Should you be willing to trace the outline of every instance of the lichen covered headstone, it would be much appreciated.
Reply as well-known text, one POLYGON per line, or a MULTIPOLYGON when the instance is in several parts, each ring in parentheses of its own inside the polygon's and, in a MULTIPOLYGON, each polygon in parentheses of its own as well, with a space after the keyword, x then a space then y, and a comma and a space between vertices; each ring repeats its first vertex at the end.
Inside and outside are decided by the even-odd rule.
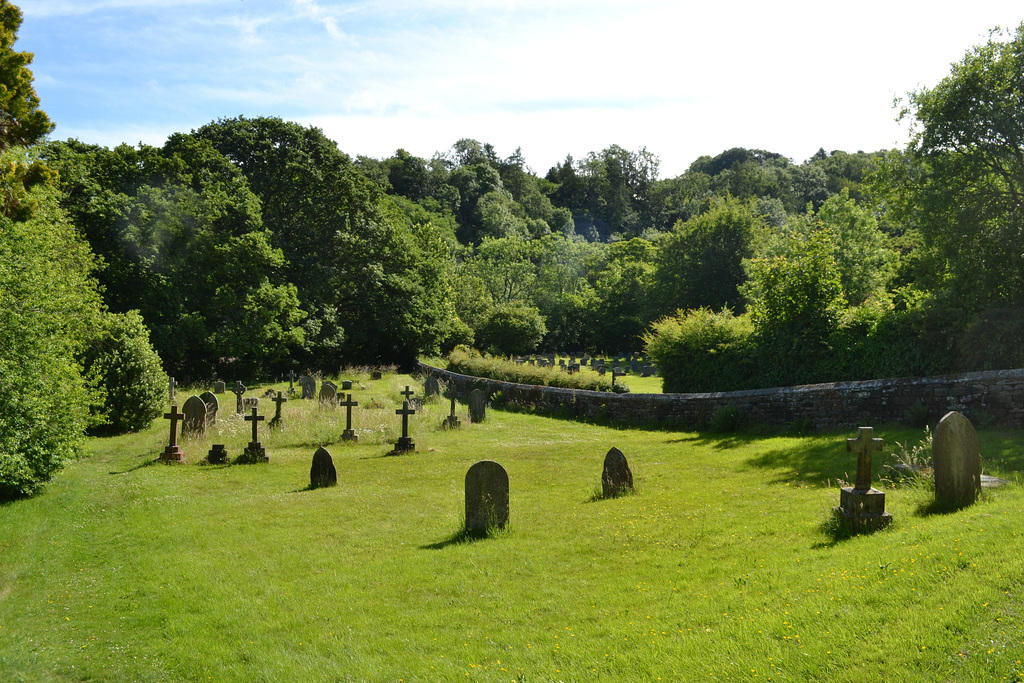
POLYGON ((467 531, 474 534, 485 533, 489 528, 502 529, 506 526, 509 516, 509 480, 506 470, 497 462, 486 460, 475 463, 468 471, 465 478, 465 522, 467 531))
POLYGON ((486 413, 486 401, 483 392, 478 389, 473 389, 468 396, 468 405, 471 423, 479 423, 484 421, 486 413))
POLYGON ((979 495, 981 486, 981 466, 979 444, 977 434, 973 426, 966 417, 955 411, 950 411, 940 420, 934 434, 932 447, 934 463, 935 496, 937 500, 950 505, 963 506, 973 504, 979 495))
POLYGON ((604 498, 613 498, 634 490, 633 475, 624 454, 617 448, 613 447, 609 450, 604 461, 602 476, 602 494, 604 498))

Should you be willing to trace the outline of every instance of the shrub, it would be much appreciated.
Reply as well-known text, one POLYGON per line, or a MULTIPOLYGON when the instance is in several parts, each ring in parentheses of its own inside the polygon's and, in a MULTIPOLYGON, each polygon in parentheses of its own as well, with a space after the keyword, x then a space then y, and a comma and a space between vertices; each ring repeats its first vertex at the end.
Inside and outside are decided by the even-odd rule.
POLYGON ((477 331, 478 342, 480 347, 492 353, 507 355, 524 354, 534 351, 547 332, 544 320, 535 306, 529 306, 517 303, 507 303, 494 306, 483 323, 477 331))
POLYGON ((84 359, 87 377, 105 391, 105 400, 98 416, 102 421, 98 431, 117 433, 141 430, 160 414, 164 402, 167 380, 159 357, 150 344, 149 333, 139 312, 134 310, 124 314, 107 314, 103 316, 100 335, 88 346, 84 359))
MULTIPOLYGON (((475 350, 464 347, 457 347, 448 357, 447 370, 461 374, 514 383, 543 386, 553 386, 583 390, 602 391, 611 391, 610 378, 588 373, 571 374, 559 369, 548 367, 544 368, 527 365, 520 365, 503 358, 485 357, 475 350)), ((620 384, 616 385, 616 393, 625 393, 629 391, 620 384)))
POLYGON ((644 335, 646 352, 661 370, 664 392, 688 392, 719 391, 747 388, 753 378, 755 348, 752 343, 752 332, 747 317, 735 317, 729 309, 716 313, 704 307, 666 317, 654 323, 651 331, 644 335))

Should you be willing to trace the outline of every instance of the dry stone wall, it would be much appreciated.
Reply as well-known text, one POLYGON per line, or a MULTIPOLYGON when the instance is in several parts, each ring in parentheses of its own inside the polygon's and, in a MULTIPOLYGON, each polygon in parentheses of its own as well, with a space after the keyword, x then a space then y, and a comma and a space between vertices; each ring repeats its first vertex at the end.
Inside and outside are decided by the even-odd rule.
POLYGON ((539 411, 584 420, 603 420, 650 426, 693 427, 705 425, 718 410, 734 405, 748 419, 763 423, 781 425, 801 424, 813 429, 907 422, 918 401, 926 409, 928 424, 934 424, 948 411, 955 410, 966 415, 975 423, 1024 428, 1024 369, 981 372, 923 378, 901 378, 830 383, 730 392, 674 394, 617 394, 511 383, 459 374, 420 363, 421 372, 445 381, 463 396, 476 387, 492 398, 500 392, 502 401, 512 401, 534 407, 539 411))

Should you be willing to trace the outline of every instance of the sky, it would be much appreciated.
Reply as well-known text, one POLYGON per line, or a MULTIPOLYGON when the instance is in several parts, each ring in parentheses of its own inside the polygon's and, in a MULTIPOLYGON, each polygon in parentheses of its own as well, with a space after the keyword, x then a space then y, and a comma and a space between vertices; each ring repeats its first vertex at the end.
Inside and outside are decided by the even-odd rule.
POLYGON ((737 147, 765 149, 801 163, 819 150, 868 151, 905 146, 909 135, 906 123, 898 123, 894 99, 939 82, 972 46, 985 42, 993 27, 1016 28, 1024 19, 1020 0, 973 0, 967 3, 864 0, 858 3, 655 0, 391 0, 19 0, 25 17, 14 48, 35 53, 32 68, 41 105, 57 126, 52 136, 112 147, 122 143, 160 145, 174 132, 188 132, 219 118, 273 116, 320 128, 348 154, 387 158, 400 148, 427 159, 465 137, 492 144, 502 158, 520 148, 528 166, 540 175, 570 154, 577 159, 616 144, 631 150, 647 149, 660 159, 660 177, 677 177, 697 158, 737 147))

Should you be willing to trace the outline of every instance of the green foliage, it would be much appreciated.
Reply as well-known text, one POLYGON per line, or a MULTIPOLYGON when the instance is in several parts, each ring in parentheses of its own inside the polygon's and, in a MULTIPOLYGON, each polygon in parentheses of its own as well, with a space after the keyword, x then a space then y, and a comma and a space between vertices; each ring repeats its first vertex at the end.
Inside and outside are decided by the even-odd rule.
POLYGON ((45 113, 39 107, 40 103, 32 85, 33 75, 27 67, 33 60, 32 53, 15 51, 13 47, 22 19, 22 12, 17 6, 5 0, 0 5, 0 93, 0 153, 14 146, 28 146, 38 142, 53 129, 53 125, 45 113))
MULTIPOLYGON (((100 299, 90 275, 95 259, 59 207, 57 191, 43 183, 26 190, 34 210, 22 220, 14 220, 0 210, 0 500, 32 494, 69 460, 80 454, 85 430, 90 421, 90 406, 96 399, 84 381, 77 359, 96 328, 100 310, 100 299)), ((0 198, 26 191, 19 172, 33 163, 21 150, 12 147, 0 159, 0 198)))
POLYGON ((84 369, 91 382, 103 389, 105 400, 99 414, 103 422, 100 431, 107 433, 121 433, 145 429, 153 419, 160 415, 166 398, 167 376, 164 372, 160 359, 149 342, 150 333, 138 311, 130 311, 124 314, 107 313, 102 316, 98 332, 83 354, 84 369))
MULTIPOLYGON (((448 355, 446 370, 461 374, 507 382, 529 385, 558 387, 594 391, 611 391, 612 387, 610 377, 602 377, 593 372, 571 374, 559 368, 530 366, 526 364, 520 365, 505 358, 484 356, 476 350, 464 348, 457 348, 448 355)), ((617 392, 621 382, 616 385, 617 392)))
POLYGON ((643 338, 646 352, 659 368, 663 378, 663 391, 668 393, 721 391, 749 388, 755 376, 754 348, 749 317, 735 317, 729 308, 717 313, 705 307, 665 317, 655 322, 643 338))
POLYGON ((536 307, 514 302, 502 302, 491 308, 486 318, 476 332, 478 346, 492 353, 507 355, 525 354, 535 351, 547 331, 542 317, 536 307))

